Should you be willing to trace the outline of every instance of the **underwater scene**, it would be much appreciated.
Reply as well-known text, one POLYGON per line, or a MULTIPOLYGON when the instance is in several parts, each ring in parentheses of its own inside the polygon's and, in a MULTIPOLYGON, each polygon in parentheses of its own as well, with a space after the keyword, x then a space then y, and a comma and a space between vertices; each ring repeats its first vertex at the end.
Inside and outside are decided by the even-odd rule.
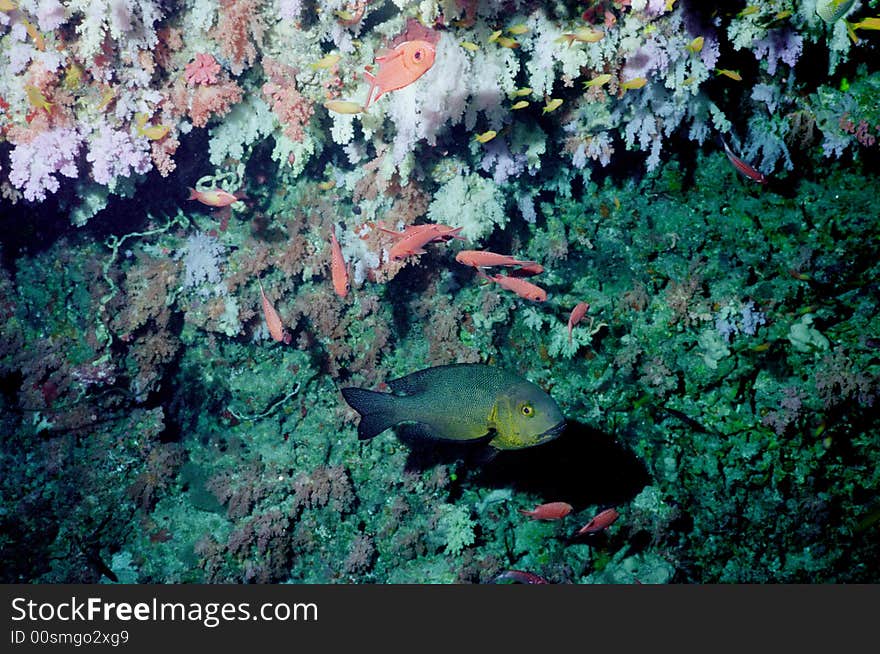
POLYGON ((595 0, 544 2, 525 0, 0 0, 0 582, 28 583, 640 584, 880 582, 880 141, 880 0, 595 0))

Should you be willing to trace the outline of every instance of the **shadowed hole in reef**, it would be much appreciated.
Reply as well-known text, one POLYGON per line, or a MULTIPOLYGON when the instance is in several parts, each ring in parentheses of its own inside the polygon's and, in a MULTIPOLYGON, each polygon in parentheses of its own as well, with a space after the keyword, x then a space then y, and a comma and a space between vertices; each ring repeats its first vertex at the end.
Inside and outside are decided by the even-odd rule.
POLYGON ((492 436, 466 443, 447 441, 432 441, 408 435, 405 426, 397 429, 399 439, 410 448, 406 466, 407 470, 423 470, 438 464, 462 461, 470 484, 488 488, 506 488, 537 495, 545 501, 567 501, 577 511, 591 505, 619 505, 630 501, 651 481, 645 466, 633 453, 607 435, 576 421, 568 421, 565 430, 557 439, 541 445, 525 449, 495 452, 487 445, 492 436))

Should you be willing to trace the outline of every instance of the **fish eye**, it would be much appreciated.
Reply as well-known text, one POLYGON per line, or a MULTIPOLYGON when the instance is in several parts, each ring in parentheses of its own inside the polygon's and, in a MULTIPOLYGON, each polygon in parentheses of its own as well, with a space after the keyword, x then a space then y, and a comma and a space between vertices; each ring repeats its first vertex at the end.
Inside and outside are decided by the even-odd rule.
POLYGON ((523 416, 529 417, 533 415, 534 411, 533 407, 529 404, 524 404, 521 408, 521 412, 523 416))
POLYGON ((417 60, 420 60, 422 56, 422 51, 420 50, 416 50, 414 54, 414 58, 417 60))

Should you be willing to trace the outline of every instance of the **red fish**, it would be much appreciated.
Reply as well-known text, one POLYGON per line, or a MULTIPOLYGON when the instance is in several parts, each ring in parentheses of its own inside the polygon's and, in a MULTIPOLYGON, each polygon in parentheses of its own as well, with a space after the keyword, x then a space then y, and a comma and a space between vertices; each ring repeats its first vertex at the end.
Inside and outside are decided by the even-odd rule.
POLYGON ((521 277, 538 275, 544 271, 544 267, 540 264, 535 262, 521 262, 521 267, 513 270, 509 273, 514 276, 521 277))
POLYGON ((340 245, 335 236, 335 232, 331 231, 331 274, 334 290, 339 297, 345 297, 350 289, 349 275, 340 245))
POLYGON ((577 534, 581 535, 599 532, 607 528, 617 520, 619 513, 613 508, 609 508, 599 513, 578 531, 577 534))
POLYGON ((569 514, 572 510, 572 506, 564 502, 552 502, 537 506, 531 511, 520 509, 521 514, 536 520, 560 520, 569 514))
POLYGON ((522 298, 538 302, 544 302, 547 298, 547 294, 545 290, 540 287, 525 280, 516 277, 499 275, 487 276, 488 279, 498 284, 504 288, 515 293, 522 298))
POLYGON ((284 340, 284 329, 279 315, 268 299, 264 292, 262 285, 259 283, 262 299, 262 306, 266 323, 271 337, 277 342, 284 340))
POLYGON ((518 260, 511 255, 504 255, 488 251, 468 250, 462 250, 455 257, 456 261, 464 265, 469 265, 477 268, 495 266, 539 266, 536 262, 518 260))
POLYGON ((435 48, 432 43, 422 40, 414 40, 401 43, 389 52, 376 57, 376 61, 379 66, 378 72, 374 75, 369 72, 364 73, 365 79, 370 83, 370 87, 364 109, 366 110, 373 101, 377 100, 385 93, 402 88, 410 84, 420 77, 432 67, 435 57, 435 48), (378 93, 373 94, 378 88, 378 93))
POLYGON ((438 229, 444 227, 439 225, 432 228, 418 229, 413 229, 409 233, 404 232, 403 236, 399 237, 390 250, 390 258, 394 261, 399 261, 409 256, 419 255, 425 253, 424 246, 429 243, 438 240, 443 241, 456 237, 462 228, 449 229, 451 228, 438 229))
POLYGON ((572 344, 572 328, 581 321, 591 306, 587 302, 581 302, 575 306, 570 315, 568 322, 568 333, 569 343, 572 344))
POLYGON ((769 180, 766 175, 757 170, 737 156, 732 152, 725 141, 722 142, 726 155, 736 170, 748 178, 761 184, 767 184, 769 180))
POLYGON ((187 200, 197 200, 205 205, 217 208, 222 207, 226 207, 236 202, 240 199, 233 194, 221 189, 211 189, 204 191, 197 191, 196 189, 189 187, 190 194, 187 200))
POLYGON ((430 242, 446 242, 452 239, 467 240, 457 234, 464 228, 454 228, 444 225, 433 223, 418 225, 406 225, 403 232, 399 232, 387 229, 379 223, 379 230, 390 235, 396 240, 416 234, 433 232, 434 236, 430 242))

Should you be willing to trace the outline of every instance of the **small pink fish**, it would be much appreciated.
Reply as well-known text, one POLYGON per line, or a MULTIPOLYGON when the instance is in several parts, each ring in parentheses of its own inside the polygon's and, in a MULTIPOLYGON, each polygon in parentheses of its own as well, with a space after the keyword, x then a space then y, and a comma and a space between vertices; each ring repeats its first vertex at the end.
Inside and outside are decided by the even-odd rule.
POLYGON ((239 200, 236 196, 222 189, 211 189, 204 191, 197 191, 196 189, 189 187, 190 194, 187 200, 197 200, 205 205, 217 208, 229 206, 239 200))
POLYGON ((520 297, 537 302, 544 302, 547 298, 547 293, 543 288, 522 279, 512 276, 496 275, 484 277, 498 284, 502 287, 517 294, 520 297))
POLYGON ((560 520, 569 514, 572 510, 572 506, 564 502, 552 502, 537 506, 532 510, 519 509, 521 514, 536 520, 560 520))
POLYGON ((572 328, 576 325, 583 319, 590 307, 589 303, 581 302, 575 306, 570 315, 568 322, 568 335, 569 343, 572 344, 572 328))
POLYGON ((576 535, 581 535, 599 532, 607 528, 615 522, 620 514, 613 508, 609 508, 599 513, 578 531, 576 535))
POLYGON ((339 243, 335 236, 335 231, 331 231, 331 277, 335 293, 340 297, 345 297, 350 289, 349 272, 339 243))

